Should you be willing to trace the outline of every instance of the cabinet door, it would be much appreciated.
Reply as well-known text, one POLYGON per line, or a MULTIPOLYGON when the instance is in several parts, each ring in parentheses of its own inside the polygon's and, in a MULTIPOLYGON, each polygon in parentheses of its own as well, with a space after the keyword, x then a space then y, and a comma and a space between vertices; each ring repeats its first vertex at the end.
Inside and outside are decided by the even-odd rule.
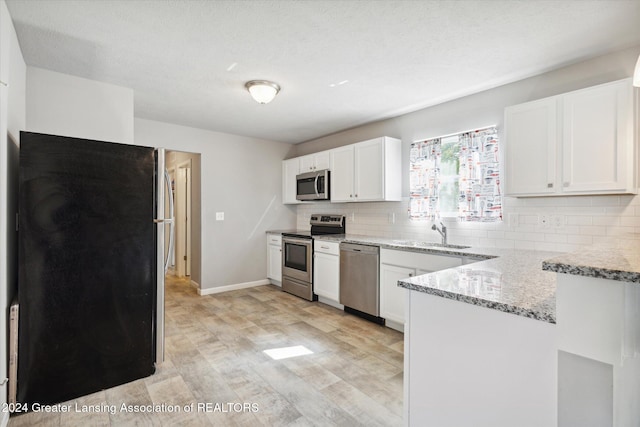
POLYGON ((634 167, 626 162, 633 157, 633 93, 628 80, 624 80, 570 93, 563 97, 563 152, 562 189, 563 193, 606 192, 619 192, 628 188, 628 169, 634 167))
POLYGON ((314 154, 314 161, 315 169, 318 170, 330 169, 330 152, 328 151, 325 151, 314 154))
POLYGON ((303 173, 313 171, 315 168, 315 155, 311 154, 312 155, 308 155, 300 157, 299 156, 300 172, 301 173, 303 173))
POLYGON ((282 176, 283 182, 283 193, 282 198, 284 204, 297 204, 301 202, 296 199, 296 177, 299 172, 300 159, 298 158, 288 159, 283 161, 283 172, 282 176))
POLYGON ((282 251, 281 246, 274 245, 268 244, 268 270, 267 277, 273 281, 271 282, 276 281, 278 285, 282 282, 282 251))
POLYGON ((505 108, 505 112, 506 190, 507 195, 539 195, 556 193, 558 185, 556 181, 557 160, 557 97, 553 97, 505 108))
POLYGON ((354 201, 353 182, 354 184, 354 148, 352 145, 331 150, 331 202, 347 202, 354 201))
POLYGON ((299 157, 300 165, 300 173, 308 172, 317 170, 330 169, 330 156, 329 151, 324 151, 317 153, 303 156, 299 157))
POLYGON ((339 286, 340 276, 339 269, 340 267, 339 256, 320 253, 314 253, 314 294, 325 297, 334 301, 339 301, 339 286))
POLYGON ((363 142, 354 145, 355 153, 355 178, 354 185, 355 191, 354 198, 358 201, 372 201, 384 199, 384 180, 385 172, 384 168, 385 164, 384 159, 384 138, 378 138, 376 139, 363 142))
POLYGON ((397 286, 398 280, 407 278, 415 275, 415 269, 385 264, 380 264, 380 317, 403 324, 405 321, 405 295, 406 289, 397 286))

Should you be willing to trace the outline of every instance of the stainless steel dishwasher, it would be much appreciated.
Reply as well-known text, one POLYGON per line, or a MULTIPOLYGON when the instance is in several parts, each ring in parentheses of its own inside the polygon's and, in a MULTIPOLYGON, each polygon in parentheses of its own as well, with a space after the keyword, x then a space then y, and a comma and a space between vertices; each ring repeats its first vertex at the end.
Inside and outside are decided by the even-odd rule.
POLYGON ((384 324, 384 319, 379 318, 379 247, 366 245, 347 243, 340 243, 340 302, 344 307, 344 311, 361 316, 377 323, 384 324))

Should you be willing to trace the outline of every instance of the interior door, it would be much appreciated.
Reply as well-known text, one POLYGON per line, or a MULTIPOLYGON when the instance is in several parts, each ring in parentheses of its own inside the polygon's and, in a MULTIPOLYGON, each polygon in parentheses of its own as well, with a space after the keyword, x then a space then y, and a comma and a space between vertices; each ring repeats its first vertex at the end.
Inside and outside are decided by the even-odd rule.
POLYGON ((179 164, 176 171, 176 259, 176 274, 180 277, 191 276, 191 221, 191 160, 179 164))
MULTIPOLYGON (((164 241, 165 249, 165 256, 168 256, 169 260, 168 267, 173 270, 175 267, 176 258, 175 251, 175 245, 170 249, 170 240, 171 224, 167 223, 164 227, 165 227, 165 237, 164 241)), ((175 168, 168 169, 170 181, 170 191, 172 192, 172 196, 175 201, 175 185, 176 177, 175 168)), ((171 216, 170 209, 168 189, 167 188, 165 196, 165 217, 168 218, 171 216)))

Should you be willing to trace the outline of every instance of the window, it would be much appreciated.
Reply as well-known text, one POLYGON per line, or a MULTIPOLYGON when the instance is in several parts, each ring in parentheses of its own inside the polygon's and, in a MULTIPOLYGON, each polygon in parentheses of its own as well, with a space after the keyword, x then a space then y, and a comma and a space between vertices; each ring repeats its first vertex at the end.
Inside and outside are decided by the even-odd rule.
POLYGON ((492 127, 413 143, 410 152, 410 192, 409 217, 415 220, 432 220, 448 217, 456 217, 463 221, 489 222, 502 221, 502 198, 500 190, 500 158, 497 129, 492 127))

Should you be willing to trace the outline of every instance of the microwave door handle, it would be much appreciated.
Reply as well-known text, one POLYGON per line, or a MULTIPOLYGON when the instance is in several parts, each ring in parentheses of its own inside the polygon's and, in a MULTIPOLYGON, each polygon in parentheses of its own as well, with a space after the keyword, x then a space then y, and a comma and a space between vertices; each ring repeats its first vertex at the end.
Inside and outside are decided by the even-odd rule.
POLYGON ((315 178, 314 184, 314 188, 316 195, 317 198, 321 198, 320 197, 318 189, 318 185, 319 175, 316 175, 315 178))

